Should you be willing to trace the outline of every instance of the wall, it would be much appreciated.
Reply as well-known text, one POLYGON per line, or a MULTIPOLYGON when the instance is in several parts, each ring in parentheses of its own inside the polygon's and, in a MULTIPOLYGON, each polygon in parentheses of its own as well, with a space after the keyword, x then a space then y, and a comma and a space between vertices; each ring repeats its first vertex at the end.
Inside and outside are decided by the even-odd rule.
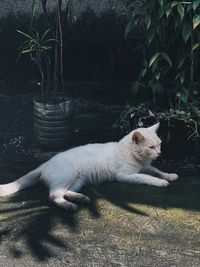
MULTIPOLYGON (((73 24, 66 32, 66 36, 67 42, 64 47, 64 60, 65 80, 76 82, 86 82, 117 83, 130 82, 136 77, 138 72, 137 68, 138 64, 141 60, 141 55, 136 55, 132 53, 138 42, 137 38, 124 40, 124 31, 126 23, 125 8, 121 0, 104 0, 100 1, 88 0, 74 0, 74 9, 77 19, 73 24)), ((31 0, 10 0, 4 1, 0 0, 0 93, 15 93, 26 92, 30 93, 33 87, 30 87, 31 82, 38 79, 38 74, 33 64, 25 57, 20 58, 19 62, 16 62, 18 54, 18 48, 23 40, 16 31, 18 29, 27 31, 30 23, 31 0)), ((44 26, 39 14, 36 20, 34 22, 34 28, 39 29, 44 26)), ((106 85, 103 93, 107 98, 109 94, 109 86, 106 85)), ((47 9, 53 10, 53 0, 47 9)), ((41 7, 37 6, 37 14, 41 13, 41 7)), ((123 86, 120 86, 119 92, 123 91, 123 86)), ((115 91, 115 96, 119 93, 115 91)), ((120 92, 119 99, 122 95, 120 92)), ((113 84, 110 88, 114 88, 113 84)), ((84 96, 84 92, 80 93, 84 96)))
MULTIPOLYGON (((99 1, 95 0, 74 0, 74 6, 75 14, 77 17, 81 15, 87 8, 92 9, 95 13, 95 14, 99 15, 107 10, 114 10, 121 14, 125 11, 124 7, 123 2, 122 0, 103 0, 99 1)), ((30 14, 31 12, 31 0, 0 0, 0 18, 8 16, 10 14, 20 15, 21 14, 30 14)), ((48 0, 48 10, 52 10, 55 6, 56 0, 48 0)), ((37 7, 37 12, 41 13, 41 5, 40 0, 35 0, 38 2, 37 7)))

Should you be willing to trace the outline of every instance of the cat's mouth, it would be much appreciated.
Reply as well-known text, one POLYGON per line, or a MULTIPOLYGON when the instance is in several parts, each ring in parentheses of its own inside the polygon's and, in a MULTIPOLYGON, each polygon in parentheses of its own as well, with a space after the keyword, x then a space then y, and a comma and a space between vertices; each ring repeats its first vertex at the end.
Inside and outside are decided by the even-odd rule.
POLYGON ((162 155, 160 154, 158 155, 156 155, 152 157, 154 160, 160 157, 162 155))

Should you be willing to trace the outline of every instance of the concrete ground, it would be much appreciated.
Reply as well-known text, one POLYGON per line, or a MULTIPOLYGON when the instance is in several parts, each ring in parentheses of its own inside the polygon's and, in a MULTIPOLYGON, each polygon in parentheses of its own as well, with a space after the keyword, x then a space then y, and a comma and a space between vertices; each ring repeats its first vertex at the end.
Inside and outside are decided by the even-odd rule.
MULTIPOLYGON (((10 197, 0 198, 0 266, 6 267, 19 266, 98 266, 153 266, 160 267, 165 266, 200 267, 200 177, 181 176, 179 180, 173 183, 167 188, 158 188, 142 185, 130 185, 115 183, 103 184, 95 188, 83 189, 84 193, 91 197, 92 202, 90 206, 82 207, 74 214, 66 213, 48 202, 48 191, 41 185, 23 191, 10 197)), ((27 172, 52 155, 52 153, 45 153, 33 148, 32 139, 26 140, 26 136, 32 136, 30 119, 23 110, 31 109, 30 103, 22 99, 8 100, 0 103, 1 114, 0 118, 1 128, 0 139, 1 143, 0 176, 0 183, 5 183, 14 180, 27 172), (3 112, 7 108, 7 117, 3 112)))
MULTIPOLYGON (((97 191, 89 187, 85 193, 91 197, 93 203, 87 207, 80 207, 77 213, 71 214, 61 210, 47 202, 47 190, 41 186, 26 190, 9 198, 0 198, 0 243, 0 266, 103 266, 189 266, 200 266, 200 200, 199 196, 200 182, 199 177, 180 177, 180 180, 163 189, 140 185, 128 185, 115 183, 98 186, 97 191)), ((10 173, 9 178, 15 179, 14 175, 10 173)))

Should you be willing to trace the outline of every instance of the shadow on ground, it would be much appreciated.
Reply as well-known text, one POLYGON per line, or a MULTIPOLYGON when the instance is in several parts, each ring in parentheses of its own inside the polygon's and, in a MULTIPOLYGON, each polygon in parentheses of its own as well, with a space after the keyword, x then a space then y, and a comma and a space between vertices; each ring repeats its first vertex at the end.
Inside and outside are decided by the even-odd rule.
POLYGON ((103 185, 102 192, 103 196, 108 200, 113 203, 129 211, 136 212, 134 209, 129 208, 129 203, 145 204, 157 207, 164 208, 177 208, 200 211, 200 200, 199 196, 200 186, 200 181, 199 177, 182 177, 177 181, 171 183, 169 187, 165 188, 158 188, 150 186, 137 185, 117 184, 111 184, 103 185))
MULTIPOLYGON (((42 186, 38 186, 34 188, 25 190, 8 199, 8 198, 1 199, 2 201, 0 210, 1 218, 0 242, 6 239, 10 240, 9 245, 9 250, 13 258, 20 258, 25 256, 26 250, 38 261, 45 261, 50 258, 57 256, 53 248, 63 248, 68 251, 73 250, 71 245, 66 238, 67 232, 79 234, 81 223, 79 213, 83 212, 83 216, 90 217, 97 225, 101 224, 99 218, 101 218, 101 210, 99 210, 98 203, 100 201, 116 206, 126 211, 127 215, 131 213, 142 216, 152 217, 151 210, 139 208, 137 204, 142 204, 156 208, 168 209, 169 208, 178 208, 186 210, 199 211, 200 207, 199 188, 200 190, 200 179, 192 177, 184 177, 173 183, 167 188, 157 188, 149 186, 112 183, 100 185, 94 190, 93 188, 83 189, 84 193, 90 196, 92 200, 91 206, 85 207, 81 207, 77 213, 68 213, 54 206, 48 202, 48 191, 42 186), (65 234, 65 238, 59 233, 54 235, 55 226, 64 229, 65 234), (24 247, 18 244, 22 242, 24 247)), ((116 218, 119 214, 115 214, 116 218)))

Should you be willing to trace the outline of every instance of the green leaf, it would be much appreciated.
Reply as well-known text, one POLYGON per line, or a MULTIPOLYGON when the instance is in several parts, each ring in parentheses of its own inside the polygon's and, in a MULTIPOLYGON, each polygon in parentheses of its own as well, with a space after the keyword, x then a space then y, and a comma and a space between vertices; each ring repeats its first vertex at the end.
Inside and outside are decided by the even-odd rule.
POLYGON ((178 1, 173 1, 171 5, 173 6, 171 7, 173 7, 179 4, 178 1))
POLYGON ((25 37, 31 40, 33 39, 32 36, 28 35, 28 34, 23 32, 19 30, 16 30, 16 31, 25 37))
POLYGON ((164 91, 163 85, 159 82, 158 81, 156 88, 157 86, 157 91, 162 94, 164 91))
POLYGON ((160 55, 159 51, 158 53, 155 53, 151 58, 149 62, 149 65, 147 66, 151 67, 152 65, 160 55))
POLYGON ((152 63, 151 70, 151 71, 154 75, 155 77, 155 74, 158 69, 158 61, 155 61, 153 65, 152 63))
POLYGON ((191 11, 192 10, 192 6, 191 3, 188 3, 186 11, 187 11, 187 13, 191 11))
POLYGON ((161 55, 169 65, 171 68, 172 66, 172 62, 170 58, 166 53, 162 52, 161 55))
POLYGON ((41 38, 41 41, 43 41, 48 34, 52 29, 53 28, 48 28, 50 29, 47 29, 44 33, 41 38))
POLYGON ((163 5, 162 7, 161 5, 158 11, 158 19, 161 19, 165 11, 165 6, 163 5))
POLYGON ((135 12, 132 12, 129 20, 127 26, 126 24, 125 33, 125 38, 127 38, 127 37, 131 31, 132 31, 134 27, 136 22, 135 19, 135 12))
POLYGON ((24 54, 34 52, 38 50, 36 49, 29 49, 21 51, 20 55, 21 54, 24 54))
POLYGON ((143 78, 146 74, 147 73, 147 69, 145 68, 143 69, 142 69, 141 73, 140 71, 139 79, 143 78))
POLYGON ((132 28, 133 28, 131 23, 129 22, 126 27, 125 30, 125 35, 124 33, 125 37, 126 39, 127 37, 132 30, 132 28))
POLYGON ((186 43, 191 35, 192 31, 192 24, 189 20, 185 20, 187 21, 184 21, 182 31, 182 35, 185 42, 186 43))
POLYGON ((151 18, 148 14, 146 17, 146 24, 147 30, 148 30, 151 24, 151 18))
POLYGON ((193 29, 195 29, 200 23, 200 15, 195 15, 193 18, 193 29))
POLYGON ((153 26, 151 26, 148 31, 147 34, 148 43, 150 44, 154 38, 155 36, 155 28, 154 30, 153 26))
POLYGON ((180 79, 179 78, 182 76, 182 72, 180 72, 176 75, 175 79, 176 81, 180 79))
POLYGON ((42 49, 47 50, 51 49, 51 46, 41 46, 42 49))
POLYGON ((183 88, 180 92, 180 96, 179 97, 182 102, 186 104, 188 101, 188 97, 189 95, 187 90, 185 89, 187 88, 183 88))
POLYGON ((34 29, 32 29, 34 36, 35 34, 35 39, 36 37, 38 44, 40 41, 40 37, 38 31, 37 31, 34 29))
POLYGON ((43 42, 43 44, 45 44, 51 42, 55 42, 59 43, 59 41, 55 39, 51 38, 53 39, 48 39, 43 42))
POLYGON ((194 51, 196 49, 200 47, 200 43, 196 43, 192 45, 192 51, 194 51))
POLYGON ((134 82, 132 87, 132 91, 133 95, 137 94, 137 93, 139 89, 139 82, 134 82))
POLYGON ((24 42, 19 46, 18 50, 21 50, 23 46, 24 47, 29 47, 29 40, 28 40, 24 42))
POLYGON ((169 65, 170 67, 172 66, 172 62, 170 58, 166 53, 162 52, 158 52, 154 54, 151 58, 148 65, 150 67, 155 63, 157 59, 159 59, 160 56, 160 59, 164 59, 169 65))
POLYGON ((183 86, 183 84, 185 80, 185 78, 183 74, 181 77, 180 75, 180 82, 183 86))
MULTIPOLYGON (((179 59, 178 69, 180 69, 182 66, 185 60, 185 57, 183 56, 182 55, 179 59)), ((175 79, 176 79, 176 78, 175 77, 175 79)))
POLYGON ((160 71, 157 70, 156 74, 155 75, 156 80, 158 81, 160 77, 161 76, 160 71))
POLYGON ((193 10, 195 11, 199 5, 200 3, 200 1, 199 0, 195 0, 194 2, 193 0, 193 10))
POLYGON ((183 5, 179 3, 177 6, 177 9, 179 14, 181 18, 181 20, 183 20, 185 12, 183 5))
POLYGON ((169 2, 166 6, 166 8, 165 12, 167 17, 169 17, 170 13, 171 15, 172 10, 172 6, 169 2))
POLYGON ((143 65, 144 63, 145 68, 149 67, 148 66, 148 64, 147 60, 144 60, 143 65))

